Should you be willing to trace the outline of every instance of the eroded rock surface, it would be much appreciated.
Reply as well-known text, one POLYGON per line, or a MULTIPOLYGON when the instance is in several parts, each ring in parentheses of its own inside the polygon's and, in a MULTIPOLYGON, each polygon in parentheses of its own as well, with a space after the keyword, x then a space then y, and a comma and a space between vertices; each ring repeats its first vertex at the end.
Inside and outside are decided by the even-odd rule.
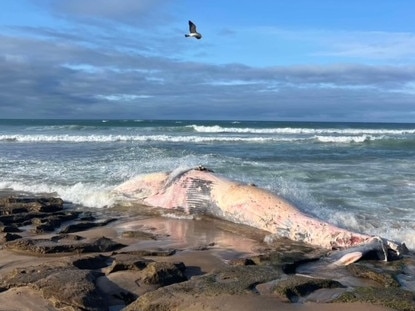
POLYGON ((225 261, 209 270, 183 261, 183 253, 194 254, 199 260, 205 256, 215 256, 216 241, 208 241, 200 247, 190 247, 184 250, 161 243, 169 237, 153 230, 127 229, 110 236, 91 234, 91 230, 102 230, 110 227, 118 219, 104 214, 85 213, 66 209, 63 201, 59 198, 17 197, 0 198, 0 255, 4 259, 0 264, 0 304, 2 293, 16 292, 19 288, 21 293, 34 292, 33 297, 42 297, 49 310, 131 310, 190 310, 201 307, 206 308, 230 297, 248 297, 251 302, 266 299, 281 303, 291 303, 317 301, 320 293, 333 293, 324 297, 324 302, 362 302, 381 305, 397 310, 415 310, 415 258, 413 254, 399 261, 389 263, 364 261, 345 267, 325 269, 324 258, 326 251, 298 243, 282 240, 273 245, 264 245, 256 250, 256 255, 244 255, 225 261), (325 271, 325 277, 298 275, 299 268, 314 263, 325 271), (150 246, 134 248, 129 246, 148 242, 150 246), (356 280, 360 285, 352 286, 343 280, 356 280), (194 305, 201 300, 204 304, 194 305))

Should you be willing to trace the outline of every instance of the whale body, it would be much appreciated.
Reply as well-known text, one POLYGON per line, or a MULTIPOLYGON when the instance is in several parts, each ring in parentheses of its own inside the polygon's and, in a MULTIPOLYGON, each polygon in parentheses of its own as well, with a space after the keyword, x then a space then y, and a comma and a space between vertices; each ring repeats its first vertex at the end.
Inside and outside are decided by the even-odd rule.
POLYGON ((212 171, 201 166, 192 169, 178 169, 171 172, 160 172, 136 177, 116 187, 115 192, 146 205, 168 209, 181 210, 190 214, 200 214, 212 216, 239 224, 243 224, 270 232, 267 239, 278 238, 288 238, 295 241, 299 241, 319 247, 332 250, 351 249, 346 256, 339 261, 345 265, 358 260, 365 254, 375 250, 380 258, 386 260, 399 257, 407 251, 405 244, 366 234, 354 232, 338 227, 306 214, 284 199, 271 192, 252 185, 237 182, 216 174, 212 171))

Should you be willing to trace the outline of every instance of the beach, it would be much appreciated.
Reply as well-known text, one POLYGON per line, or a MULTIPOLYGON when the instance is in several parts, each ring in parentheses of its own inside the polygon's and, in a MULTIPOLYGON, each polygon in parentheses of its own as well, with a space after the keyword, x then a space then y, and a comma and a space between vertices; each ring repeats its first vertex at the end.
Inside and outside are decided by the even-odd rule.
POLYGON ((414 249, 415 185, 413 181, 415 152, 415 127, 411 124, 338 123, 173 120, 168 121, 120 120, 0 120, 0 194, 3 204, 0 262, 1 285, 0 310, 327 310, 360 310, 413 310, 415 286, 414 249), (285 239, 264 243, 265 232, 236 223, 231 223, 196 214, 145 207, 128 198, 116 195, 113 190, 121 184, 144 174, 196 167, 202 165, 221 176, 247 184, 254 184, 281 197, 306 214, 345 229, 406 243, 410 252, 402 258, 391 262, 363 260, 348 266, 329 270, 328 251, 285 239))
POLYGON ((397 275, 402 275, 415 270, 415 261, 412 254, 398 264, 366 261, 357 264, 360 272, 340 268, 327 272, 325 268, 314 270, 316 274, 305 277, 303 273, 296 272, 304 263, 311 262, 324 255, 327 251, 286 240, 277 241, 273 244, 264 244, 263 239, 266 232, 212 218, 188 219, 166 215, 163 210, 136 205, 120 206, 98 213, 85 209, 72 219, 58 224, 55 217, 56 228, 41 226, 60 213, 69 214, 74 211, 56 208, 61 201, 7 193, 2 198, 3 223, 6 209, 12 215, 21 215, 23 209, 32 214, 25 219, 31 223, 19 227, 18 237, 5 241, 13 222, 3 227, 3 242, 0 250, 1 284, 0 300, 1 310, 236 310, 351 310, 415 310, 414 294, 393 282, 397 275), (373 289, 384 294, 366 293, 361 289, 373 289), (318 277, 322 269, 325 273, 324 277, 318 277))

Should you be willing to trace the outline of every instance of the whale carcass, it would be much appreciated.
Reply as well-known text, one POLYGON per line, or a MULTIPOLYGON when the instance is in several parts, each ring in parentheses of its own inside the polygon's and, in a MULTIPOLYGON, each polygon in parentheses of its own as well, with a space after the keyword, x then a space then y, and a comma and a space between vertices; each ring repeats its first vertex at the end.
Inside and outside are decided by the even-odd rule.
POLYGON ((287 238, 327 249, 350 249, 349 255, 344 258, 345 264, 356 261, 369 251, 374 250, 385 260, 398 257, 407 251, 405 244, 370 235, 350 231, 333 225, 304 213, 287 201, 273 193, 255 186, 236 182, 214 173, 208 169, 201 166, 190 169, 180 169, 170 172, 160 172, 136 177, 116 187, 114 191, 119 194, 138 201, 146 205, 168 209, 179 209, 190 214, 201 214, 208 215, 236 223, 250 226, 270 232, 268 238, 287 238))

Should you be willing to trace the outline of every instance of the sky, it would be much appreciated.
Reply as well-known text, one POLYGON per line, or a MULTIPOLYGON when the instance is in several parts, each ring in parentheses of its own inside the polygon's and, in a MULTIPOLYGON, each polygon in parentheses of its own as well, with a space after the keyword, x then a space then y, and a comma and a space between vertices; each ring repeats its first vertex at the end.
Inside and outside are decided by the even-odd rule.
POLYGON ((411 0, 312 0, 287 1, 283 0, 213 0, 196 2, 187 0, 0 0, 0 118, 107 119, 179 119, 368 122, 415 122, 415 1, 411 0), (192 20, 203 37, 199 40, 183 36, 188 32, 188 20, 192 20))

